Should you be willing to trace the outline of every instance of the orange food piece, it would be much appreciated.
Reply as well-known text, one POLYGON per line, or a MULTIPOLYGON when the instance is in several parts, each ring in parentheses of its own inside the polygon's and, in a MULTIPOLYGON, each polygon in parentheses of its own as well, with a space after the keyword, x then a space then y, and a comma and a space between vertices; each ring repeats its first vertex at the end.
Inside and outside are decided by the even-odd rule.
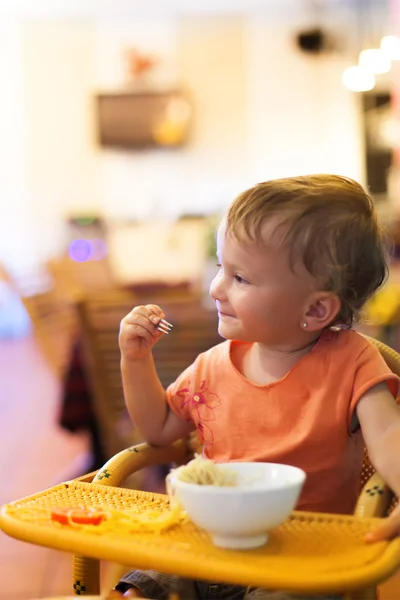
POLYGON ((59 507, 59 508, 52 509, 51 515, 51 519, 62 524, 68 524, 72 522, 77 524, 86 525, 99 525, 104 520, 106 516, 104 512, 96 510, 95 509, 59 507))

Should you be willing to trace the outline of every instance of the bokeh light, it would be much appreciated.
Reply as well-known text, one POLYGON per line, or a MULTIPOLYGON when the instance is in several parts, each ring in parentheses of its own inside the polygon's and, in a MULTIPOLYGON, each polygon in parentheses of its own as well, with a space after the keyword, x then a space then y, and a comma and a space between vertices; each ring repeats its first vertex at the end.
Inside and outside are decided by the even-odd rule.
POLYGON ((68 254, 71 259, 76 262, 99 261, 103 260, 107 255, 107 245, 105 241, 95 237, 93 240, 81 239, 73 240, 70 244, 68 250, 68 254))
POLYGON ((85 262, 91 259, 93 252, 93 248, 91 242, 85 239, 76 239, 71 242, 68 248, 68 252, 69 256, 73 261, 78 262, 85 262))

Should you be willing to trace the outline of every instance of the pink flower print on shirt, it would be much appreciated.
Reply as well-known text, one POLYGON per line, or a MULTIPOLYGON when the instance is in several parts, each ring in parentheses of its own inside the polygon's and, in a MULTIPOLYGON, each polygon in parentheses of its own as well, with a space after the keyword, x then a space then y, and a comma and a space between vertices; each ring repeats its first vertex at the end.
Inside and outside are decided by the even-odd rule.
POLYGON ((207 422, 214 421, 216 417, 214 411, 222 404, 218 395, 208 389, 206 380, 202 380, 200 385, 200 389, 190 394, 190 381, 188 387, 179 389, 176 396, 182 397, 181 408, 188 407, 204 444, 212 444, 214 440, 214 436, 212 431, 207 422))

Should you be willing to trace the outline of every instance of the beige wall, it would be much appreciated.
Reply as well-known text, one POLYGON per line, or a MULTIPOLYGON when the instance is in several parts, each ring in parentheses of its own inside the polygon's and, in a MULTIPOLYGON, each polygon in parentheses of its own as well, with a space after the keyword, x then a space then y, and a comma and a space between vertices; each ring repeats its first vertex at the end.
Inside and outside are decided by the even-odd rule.
POLYGON ((279 18, 274 19, 257 17, 249 20, 247 25, 248 55, 248 76, 246 88, 248 93, 249 138, 249 149, 248 156, 251 179, 256 180, 314 172, 332 172, 345 174, 362 180, 364 175, 362 160, 360 127, 358 109, 359 97, 347 91, 341 84, 341 76, 348 60, 345 54, 332 53, 319 56, 311 56, 297 51, 294 40, 294 33, 297 29, 289 22, 279 18))
MULTIPOLYGON (((23 187, 10 211, 23 210, 25 217, 24 225, 15 218, 12 228, 0 224, 0 261, 15 263, 17 250, 11 248, 11 239, 24 236, 29 242, 31 262, 43 260, 63 248, 62 217, 73 211, 98 210, 111 217, 148 217, 153 210, 165 218, 172 218, 181 212, 222 210, 243 187, 266 178, 321 170, 345 173, 360 179, 363 175, 356 97, 343 89, 340 79, 345 60, 339 56, 312 58, 299 54, 293 42, 293 27, 286 16, 246 17, 235 15, 116 21, 32 21, 18 24, 8 44, 14 53, 15 77, 12 98, 12 112, 22 125, 22 141, 13 154, 19 175, 9 182, 7 169, 0 170, 0 186, 23 187), (156 83, 162 85, 185 83, 192 90, 195 106, 193 135, 188 148, 178 151, 117 152, 100 150, 95 146, 95 126, 91 109, 92 96, 97 90, 118 89, 124 84, 123 48, 134 44, 164 57, 156 83)), ((0 138, 0 154, 6 155, 12 132, 8 131, 8 142, 0 138)))
POLYGON ((92 73, 92 28, 86 23, 32 23, 24 23, 21 28, 22 70, 24 87, 23 94, 23 109, 26 116, 25 134, 26 166, 26 174, 29 190, 30 205, 34 207, 32 223, 39 257, 43 258, 53 249, 57 250, 63 239, 63 225, 61 217, 71 212, 82 209, 96 210, 98 205, 96 189, 96 154, 91 111, 92 73))

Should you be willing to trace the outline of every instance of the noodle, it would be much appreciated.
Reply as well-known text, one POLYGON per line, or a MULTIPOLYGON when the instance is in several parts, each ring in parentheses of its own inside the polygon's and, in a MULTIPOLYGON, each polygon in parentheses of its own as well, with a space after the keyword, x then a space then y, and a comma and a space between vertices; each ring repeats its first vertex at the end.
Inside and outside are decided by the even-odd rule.
MULTIPOLYGON (((129 534, 142 531, 145 532, 161 532, 184 522, 187 518, 185 514, 181 511, 180 507, 176 505, 166 510, 161 508, 154 507, 143 512, 139 512, 136 508, 123 510, 111 509, 104 510, 100 507, 94 510, 104 513, 105 519, 98 524, 86 524, 76 523, 73 519, 73 514, 74 510, 82 507, 71 508, 67 515, 68 523, 68 527, 85 532, 85 531, 96 534, 113 533, 129 534)), ((39 507, 13 507, 8 509, 9 513, 22 520, 39 523, 45 525, 50 523, 56 527, 64 527, 66 526, 51 519, 52 510, 39 507)))
POLYGON ((233 487, 237 485, 237 475, 235 472, 221 469, 212 461, 198 456, 185 465, 178 468, 172 471, 180 481, 202 485, 208 485, 224 487, 233 487))

